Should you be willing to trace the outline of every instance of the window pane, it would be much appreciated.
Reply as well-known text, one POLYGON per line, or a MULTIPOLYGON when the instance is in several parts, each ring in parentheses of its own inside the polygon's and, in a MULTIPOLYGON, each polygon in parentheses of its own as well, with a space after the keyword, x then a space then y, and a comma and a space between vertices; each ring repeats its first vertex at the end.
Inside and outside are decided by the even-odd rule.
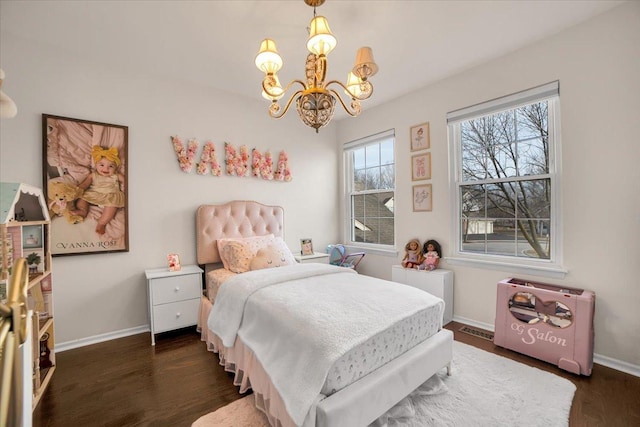
POLYGON ((518 160, 519 174, 522 176, 544 174, 548 173, 548 153, 546 145, 542 139, 533 139, 518 143, 518 160))
POLYGON ((366 165, 365 162, 365 150, 364 148, 360 148, 353 151, 353 162, 354 170, 364 169, 366 165))
POLYGON ((388 140, 380 144, 381 165, 388 165, 394 163, 394 144, 392 140, 388 140))
POLYGON ((380 209, 379 202, 377 194, 367 194, 364 199, 364 216, 367 218, 378 218, 380 215, 380 209))
POLYGON ((495 145, 493 152, 489 155, 488 170, 488 177, 493 178, 498 178, 513 177, 517 175, 516 166, 516 160, 517 156, 516 151, 516 144, 495 145))
POLYGON ((379 144, 371 144, 366 147, 366 167, 380 166, 380 148, 379 144))
POLYGON ((504 183, 487 185, 487 199, 486 208, 488 217, 499 218, 515 218, 515 182, 506 182, 504 183))
POLYGON ((461 124, 462 165, 463 181, 476 180, 486 179, 486 153, 485 146, 476 133, 472 122, 465 122, 461 124))
POLYGON ((461 186, 460 191, 460 199, 461 215, 464 219, 466 217, 475 218, 483 218, 486 216, 485 199, 485 189, 483 185, 467 185, 465 186, 461 186))
POLYGON ((546 100, 545 102, 536 103, 524 106, 516 109, 516 120, 518 128, 518 139, 522 141, 523 140, 535 138, 542 138, 546 139, 548 135, 548 104, 546 100))
POLYGON ((532 218, 549 219, 551 214, 550 211, 550 179, 539 180, 525 181, 520 183, 521 190, 518 194, 518 216, 521 218, 532 218))
POLYGON ((492 254, 499 255, 517 256, 518 248, 516 244, 516 227, 515 229, 516 222, 512 220, 499 219, 501 220, 495 220, 493 226, 493 233, 487 235, 487 252, 492 254))
POLYGON ((394 222, 393 199, 393 192, 380 193, 355 196, 351 198, 354 209, 353 231, 354 235, 353 240, 359 242, 375 243, 393 245, 394 243, 394 222))
POLYGON ((389 164, 391 165, 381 166, 380 187, 382 189, 391 189, 395 188, 395 169, 393 164, 389 164))
POLYGON ((353 187, 354 191, 361 191, 365 190, 366 186, 365 184, 366 178, 366 172, 363 168, 358 170, 354 171, 353 182, 353 187))
POLYGON ((378 228, 379 230, 378 221, 378 217, 366 217, 366 230, 364 233, 364 237, 363 241, 367 243, 378 243, 378 228))
POLYGON ((366 170, 366 184, 365 188, 368 190, 375 189, 380 189, 380 169, 376 167, 374 168, 370 168, 366 170))

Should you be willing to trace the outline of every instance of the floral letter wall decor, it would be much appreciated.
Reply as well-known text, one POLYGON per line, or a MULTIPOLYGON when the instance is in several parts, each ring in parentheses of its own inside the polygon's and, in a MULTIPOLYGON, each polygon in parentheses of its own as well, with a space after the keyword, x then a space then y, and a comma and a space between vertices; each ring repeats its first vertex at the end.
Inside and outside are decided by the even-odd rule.
MULTIPOLYGON (((243 177, 251 175, 260 179, 290 182, 292 177, 288 162, 288 157, 284 150, 280 152, 275 173, 271 151, 262 152, 256 148, 252 149, 250 163, 249 150, 246 145, 241 145, 238 150, 232 143, 224 142, 225 160, 224 170, 227 175, 243 177)), ((177 156, 177 160, 182 171, 190 173, 193 167, 195 155, 200 145, 195 138, 189 139, 186 147, 178 135, 170 137, 177 156)), ((221 176, 223 167, 218 163, 215 151, 215 144, 211 141, 205 141, 199 162, 195 163, 197 175, 206 175, 211 168, 211 176, 221 176)))
POLYGON ((248 176, 249 172, 249 163, 248 148, 244 145, 240 147, 239 154, 233 145, 225 141, 225 151, 226 173, 229 175, 236 175, 240 177, 248 176))
POLYGON ((221 176, 221 170, 220 166, 217 161, 215 153, 215 147, 212 141, 207 141, 204 146, 201 157, 201 162, 197 164, 196 170, 198 174, 203 175, 207 173, 208 166, 210 165, 211 169, 211 174, 215 176, 221 176))
POLYGON ((292 180, 292 178, 288 163, 288 158, 285 152, 281 150, 279 157, 277 169, 275 173, 275 179, 279 181, 286 181, 288 182, 292 180))
POLYGON ((193 163, 193 159, 198 146, 197 140, 193 139, 189 140, 186 149, 185 148, 182 141, 178 136, 174 136, 172 139, 174 149, 178 156, 178 161, 181 169, 185 172, 190 172, 192 168, 193 163))
POLYGON ((268 150, 263 157, 262 153, 258 150, 253 148, 252 153, 252 173, 254 177, 261 178, 267 180, 273 180, 274 177, 272 168, 273 164, 271 153, 268 150))

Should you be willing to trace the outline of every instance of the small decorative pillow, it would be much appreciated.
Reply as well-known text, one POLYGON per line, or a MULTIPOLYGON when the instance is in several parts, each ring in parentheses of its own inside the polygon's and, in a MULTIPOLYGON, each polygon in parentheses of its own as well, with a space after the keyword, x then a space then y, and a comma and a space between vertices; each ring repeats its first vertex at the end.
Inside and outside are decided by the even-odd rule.
POLYGON ((249 270, 249 263, 256 253, 250 249, 248 244, 240 242, 228 242, 223 248, 221 254, 221 258, 227 262, 228 267, 227 269, 235 273, 242 273, 249 270))
POLYGON ((278 267, 288 265, 285 259, 280 256, 281 250, 274 245, 269 246, 258 251, 256 255, 251 261, 249 266, 251 270, 258 270, 262 269, 278 267))
POLYGON ((273 233, 265 236, 256 236, 245 238, 226 238, 217 240, 217 245, 221 260, 225 268, 236 273, 240 273, 248 271, 248 265, 250 261, 254 257, 258 250, 272 243, 274 237, 273 233), (226 246, 232 244, 232 248, 225 250, 226 246))
POLYGON ((281 261, 285 263, 284 265, 291 265, 296 264, 296 260, 288 247, 282 238, 283 237, 275 237, 271 245, 276 251, 277 249, 281 261))

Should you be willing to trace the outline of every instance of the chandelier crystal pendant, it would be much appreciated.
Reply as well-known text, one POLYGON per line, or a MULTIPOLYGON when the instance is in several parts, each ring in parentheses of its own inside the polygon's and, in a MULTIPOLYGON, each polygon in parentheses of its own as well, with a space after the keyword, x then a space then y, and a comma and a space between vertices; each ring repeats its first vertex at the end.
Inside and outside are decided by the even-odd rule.
POLYGON ((309 26, 309 37, 307 43, 308 54, 305 65, 305 80, 293 80, 283 88, 280 83, 277 73, 283 66, 283 60, 279 54, 274 40, 268 38, 263 40, 255 60, 256 67, 265 74, 262 84, 262 96, 271 102, 269 113, 271 117, 278 119, 285 115, 294 101, 300 118, 306 125, 315 129, 316 133, 332 119, 337 101, 350 116, 358 116, 361 112, 360 101, 368 99, 372 94, 374 88, 368 79, 377 73, 378 67, 374 60, 371 47, 362 47, 358 50, 354 67, 348 75, 346 84, 336 80, 325 81, 327 73, 327 56, 337 44, 337 40, 330 31, 327 19, 322 16, 316 16, 315 8, 323 4, 325 0, 303 0, 306 4, 314 8, 314 16, 309 26), (303 88, 293 92, 282 109, 279 101, 294 84, 298 84, 303 88), (350 99, 348 106, 335 89, 329 87, 333 85, 340 86, 350 99))

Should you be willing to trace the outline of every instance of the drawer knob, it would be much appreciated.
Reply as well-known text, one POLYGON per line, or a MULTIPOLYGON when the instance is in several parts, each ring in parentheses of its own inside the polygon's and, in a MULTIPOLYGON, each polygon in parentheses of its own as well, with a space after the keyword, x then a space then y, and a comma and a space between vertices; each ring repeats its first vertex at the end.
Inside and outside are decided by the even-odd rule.
POLYGON ((178 286, 176 286, 175 289, 176 292, 180 291, 180 287, 178 286))
POLYGON ((179 318, 181 315, 181 313, 179 312, 177 313, 176 314, 176 318, 179 318))

